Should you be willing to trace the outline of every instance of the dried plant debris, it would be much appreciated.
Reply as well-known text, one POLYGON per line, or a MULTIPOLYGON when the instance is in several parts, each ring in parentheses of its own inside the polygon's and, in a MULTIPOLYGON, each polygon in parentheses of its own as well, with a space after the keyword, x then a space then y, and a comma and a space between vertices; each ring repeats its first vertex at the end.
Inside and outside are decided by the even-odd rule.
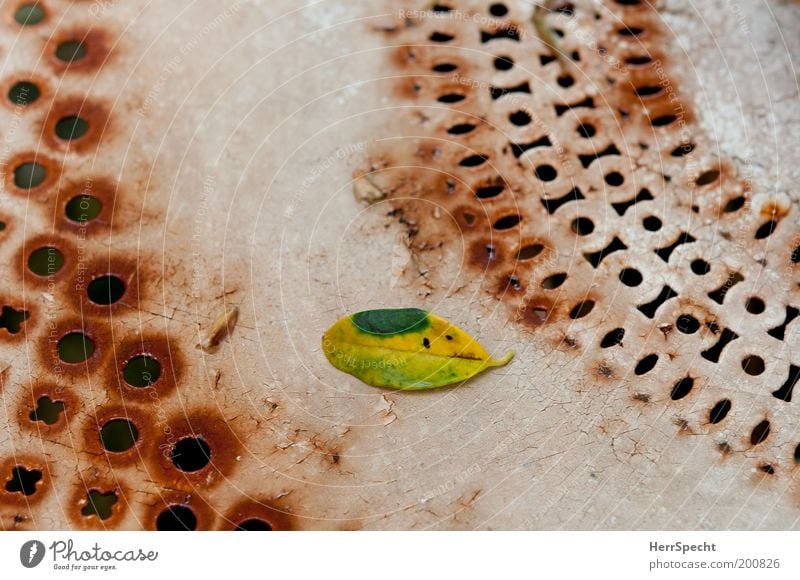
POLYGON ((200 341, 196 347, 208 353, 212 353, 217 351, 222 341, 231 334, 238 320, 239 312, 238 307, 233 307, 218 316, 207 330, 201 333, 200 341))
POLYGON ((371 204, 386 198, 386 193, 371 180, 363 170, 356 170, 353 175, 353 187, 354 195, 357 201, 371 204))

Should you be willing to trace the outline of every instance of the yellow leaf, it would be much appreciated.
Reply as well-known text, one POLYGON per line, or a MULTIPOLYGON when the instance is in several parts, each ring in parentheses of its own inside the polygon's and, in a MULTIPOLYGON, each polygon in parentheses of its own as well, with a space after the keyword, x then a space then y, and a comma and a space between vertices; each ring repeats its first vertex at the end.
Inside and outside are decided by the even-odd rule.
POLYGON ((430 389, 464 381, 490 367, 506 365, 513 357, 512 351, 500 359, 493 359, 481 345, 467 333, 444 319, 420 309, 405 308, 363 311, 340 319, 323 336, 323 351, 333 366, 373 386, 407 390, 430 389))

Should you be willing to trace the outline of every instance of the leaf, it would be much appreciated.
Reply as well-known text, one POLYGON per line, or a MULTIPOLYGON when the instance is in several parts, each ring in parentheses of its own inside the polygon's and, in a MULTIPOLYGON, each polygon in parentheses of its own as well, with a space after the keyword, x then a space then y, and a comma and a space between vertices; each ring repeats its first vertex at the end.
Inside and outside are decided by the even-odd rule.
POLYGON ((333 366, 373 386, 407 390, 430 389, 464 381, 488 368, 506 365, 513 357, 512 351, 500 359, 493 359, 480 344, 464 331, 442 318, 423 310, 411 308, 363 311, 340 319, 323 336, 323 351, 333 366))

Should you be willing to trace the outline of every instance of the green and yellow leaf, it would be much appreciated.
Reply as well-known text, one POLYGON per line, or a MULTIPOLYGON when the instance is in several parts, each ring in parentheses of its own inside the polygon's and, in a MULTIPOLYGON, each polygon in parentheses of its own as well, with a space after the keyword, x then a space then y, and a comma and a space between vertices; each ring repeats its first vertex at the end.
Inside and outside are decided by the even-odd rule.
POLYGON ((408 390, 430 389, 464 381, 488 368, 506 365, 513 357, 513 351, 496 360, 469 334, 440 317, 423 310, 412 308, 363 311, 340 319, 323 335, 323 351, 333 366, 356 377, 371 386, 408 390))

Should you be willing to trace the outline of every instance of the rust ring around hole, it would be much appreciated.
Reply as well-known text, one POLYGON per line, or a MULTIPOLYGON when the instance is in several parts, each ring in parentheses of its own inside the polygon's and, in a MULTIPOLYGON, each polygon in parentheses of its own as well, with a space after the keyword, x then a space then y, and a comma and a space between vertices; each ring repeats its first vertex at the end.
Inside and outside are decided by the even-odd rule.
POLYGON ((23 152, 13 156, 6 165, 4 179, 6 189, 11 193, 27 197, 32 196, 35 201, 46 201, 44 194, 48 192, 54 184, 58 182, 60 173, 60 166, 53 159, 34 152, 23 152))
POLYGON ((88 420, 84 430, 84 445, 87 452, 98 456, 113 465, 121 466, 138 462, 141 455, 146 459, 151 453, 157 430, 151 413, 140 408, 129 405, 98 408, 93 416, 88 420))
POLYGON ((28 455, 19 455, 6 459, 0 463, 0 505, 7 505, 18 506, 17 509, 23 509, 30 505, 41 501, 51 487, 48 467, 45 461, 36 459, 28 455))
POLYGON ((77 97, 72 97, 54 103, 42 125, 42 138, 50 146, 56 149, 80 152, 98 145, 102 136, 109 130, 109 113, 104 105, 77 97))
POLYGON ((111 224, 114 211, 118 188, 117 184, 110 180, 102 177, 88 177, 83 180, 73 181, 62 187, 56 203, 56 211, 61 224, 83 235, 86 235, 99 229, 106 229, 111 224))
POLYGON ((94 29, 78 29, 59 31, 54 34, 49 40, 45 50, 54 68, 59 71, 76 71, 87 72, 96 70, 105 64, 110 56, 111 41, 105 30, 94 29))
POLYGON ((43 383, 26 392, 19 403, 18 420, 22 428, 41 435, 51 436, 56 433, 62 432, 70 423, 70 418, 75 416, 80 408, 80 401, 71 390, 57 384, 43 383))
POLYGON ((142 288, 139 283, 138 260, 115 256, 110 258, 93 260, 74 274, 69 289, 68 298, 75 310, 91 317, 108 317, 110 313, 129 309, 136 306, 141 299, 139 293, 142 288))
POLYGON ((166 485, 175 489, 195 489, 199 487, 210 487, 229 477, 239 461, 242 445, 238 436, 232 432, 230 425, 219 417, 215 409, 194 410, 190 416, 178 415, 170 420, 158 442, 157 469, 166 485), (201 450, 208 455, 200 461, 190 465, 189 470, 183 470, 178 467, 182 463, 176 459, 193 461, 186 453, 200 455, 201 449, 196 446, 175 447, 182 442, 191 442, 191 440, 201 440, 205 445, 201 450))
POLYGON ((144 519, 144 527, 148 530, 175 531, 213 530, 216 518, 212 509, 201 497, 195 494, 170 491, 161 491, 153 504, 147 507, 144 519))
POLYGON ((15 262, 19 265, 22 283, 47 287, 50 293, 57 293, 59 285, 73 273, 75 267, 77 252, 75 246, 65 238, 57 235, 46 235, 34 237, 25 241, 17 255, 15 262))

